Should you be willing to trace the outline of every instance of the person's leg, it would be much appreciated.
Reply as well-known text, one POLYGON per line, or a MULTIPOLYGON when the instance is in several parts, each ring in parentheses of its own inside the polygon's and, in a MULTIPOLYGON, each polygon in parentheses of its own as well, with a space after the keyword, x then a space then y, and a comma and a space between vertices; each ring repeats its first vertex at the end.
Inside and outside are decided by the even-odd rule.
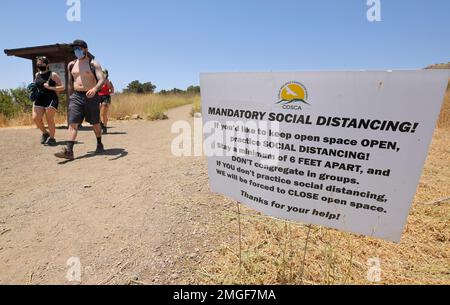
POLYGON ((45 107, 33 106, 32 118, 36 125, 39 130, 41 130, 42 133, 46 135, 47 131, 43 122, 43 118, 45 110, 45 107))
POLYGON ((104 128, 103 115, 103 103, 101 100, 100 104, 99 109, 100 107, 100 117, 101 119, 100 124, 102 129, 104 128))
POLYGON ((73 160, 74 158, 73 148, 77 137, 78 129, 80 124, 84 119, 84 106, 85 102, 83 99, 83 97, 77 94, 74 94, 70 97, 70 101, 68 111, 68 117, 69 125, 67 139, 67 144, 65 148, 59 153, 55 154, 56 157, 66 159, 73 160))
POLYGON ((108 120, 109 104, 107 103, 102 103, 101 106, 101 111, 102 125, 103 133, 106 134, 107 132, 108 120))
POLYGON ((55 154, 56 157, 69 160, 73 160, 74 158, 74 154, 73 150, 75 143, 77 135, 79 123, 70 123, 69 125, 67 141, 66 146, 62 151, 55 154))
POLYGON ((96 153, 101 153, 105 150, 104 149, 102 142, 102 132, 100 114, 100 98, 101 97, 97 96, 95 97, 87 100, 86 107, 86 121, 88 121, 93 127, 94 132, 97 140, 97 146, 96 153))
POLYGON ((102 132, 100 123, 93 125, 93 129, 96 137, 99 138, 103 137, 102 136, 102 132))
POLYGON ((56 109, 52 107, 50 107, 45 110, 45 114, 48 126, 50 136, 50 140, 55 140, 56 128, 55 119, 56 109))
POLYGON ((93 129, 97 140, 97 144, 96 153, 101 153, 104 151, 104 147, 102 143, 102 131, 101 124, 99 123, 94 125, 93 124, 93 129))
POLYGON ((36 125, 38 129, 42 132, 41 143, 41 144, 45 144, 49 137, 49 133, 47 131, 43 122, 43 118, 45 110, 45 108, 43 107, 37 106, 33 106, 32 118, 36 125))
POLYGON ((108 119, 109 111, 110 104, 106 103, 104 107, 104 121, 105 127, 107 127, 109 122, 109 117, 108 119))
POLYGON ((75 142, 77 137, 79 123, 71 123, 69 126, 68 132, 68 136, 67 140, 73 142, 75 142))

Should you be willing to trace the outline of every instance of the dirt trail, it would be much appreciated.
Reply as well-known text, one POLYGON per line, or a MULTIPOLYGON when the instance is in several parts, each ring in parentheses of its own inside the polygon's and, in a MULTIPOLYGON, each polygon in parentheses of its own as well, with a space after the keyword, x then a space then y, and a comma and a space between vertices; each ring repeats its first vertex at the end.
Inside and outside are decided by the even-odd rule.
MULTIPOLYGON (((75 149, 77 160, 62 165, 52 154, 62 147, 54 148, 44 147, 39 144, 39 132, 34 129, 0 129, 0 259, 0 284, 66 284, 67 260, 72 257, 81 258, 82 284, 126 284, 133 280, 153 284, 190 283, 193 275, 204 262, 205 256, 224 240, 213 231, 222 218, 217 202, 225 200, 208 192, 206 161, 202 158, 176 158, 171 154, 170 145, 174 137, 169 130, 175 120, 187 120, 192 123, 189 113, 191 105, 169 111, 169 120, 157 122, 136 121, 112 123, 111 134, 103 138, 107 153, 101 157, 88 153, 95 149, 95 138, 91 130, 81 131, 75 149)), ((57 140, 65 138, 66 130, 60 129, 57 133, 57 140)))

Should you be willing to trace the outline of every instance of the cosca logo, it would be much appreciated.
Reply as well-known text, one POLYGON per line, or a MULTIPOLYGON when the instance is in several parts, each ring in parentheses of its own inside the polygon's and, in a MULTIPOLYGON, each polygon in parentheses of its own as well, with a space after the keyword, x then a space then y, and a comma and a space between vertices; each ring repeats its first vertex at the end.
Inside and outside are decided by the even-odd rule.
POLYGON ((311 105, 307 102, 308 98, 308 93, 304 85, 298 82, 293 81, 285 84, 280 90, 279 95, 279 101, 276 103, 282 105, 282 108, 288 110, 302 110, 302 106, 311 105))

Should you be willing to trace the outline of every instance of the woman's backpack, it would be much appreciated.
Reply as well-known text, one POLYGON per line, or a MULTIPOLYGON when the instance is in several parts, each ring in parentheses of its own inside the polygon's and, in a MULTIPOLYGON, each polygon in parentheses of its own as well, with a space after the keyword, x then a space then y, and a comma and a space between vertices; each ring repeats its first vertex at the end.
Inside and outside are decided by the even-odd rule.
POLYGON ((34 102, 37 100, 42 93, 38 86, 37 87, 36 83, 31 83, 27 88, 30 100, 34 102))

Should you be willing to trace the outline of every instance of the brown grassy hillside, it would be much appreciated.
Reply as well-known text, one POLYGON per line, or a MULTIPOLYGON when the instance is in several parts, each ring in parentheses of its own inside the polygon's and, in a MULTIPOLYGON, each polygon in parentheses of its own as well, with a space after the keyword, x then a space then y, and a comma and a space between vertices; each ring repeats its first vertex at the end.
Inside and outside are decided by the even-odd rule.
POLYGON ((450 62, 448 63, 443 63, 432 65, 429 66, 424 69, 450 69, 450 62))
MULTIPOLYGON (((450 81, 449 84, 445 98, 444 104, 442 108, 438 123, 438 128, 450 128, 450 81)), ((444 63, 432 65, 427 67, 426 69, 450 69, 450 62, 448 63, 444 63)))
POLYGON ((445 98, 444 104, 442 108, 438 123, 438 128, 450 128, 450 82, 449 84, 445 98))

